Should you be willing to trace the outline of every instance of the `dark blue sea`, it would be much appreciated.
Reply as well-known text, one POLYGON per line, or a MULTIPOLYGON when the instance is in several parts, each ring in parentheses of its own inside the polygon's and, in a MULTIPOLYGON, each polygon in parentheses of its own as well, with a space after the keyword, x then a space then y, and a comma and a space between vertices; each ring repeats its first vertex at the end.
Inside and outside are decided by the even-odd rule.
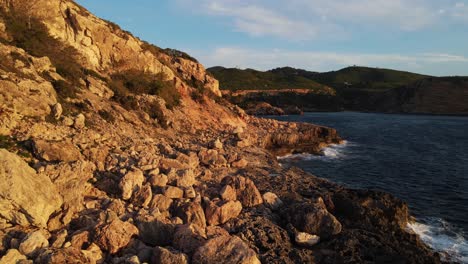
POLYGON ((379 114, 348 112, 338 113, 307 113, 302 116, 292 116, 272 117, 279 120, 307 122, 335 128, 346 142, 341 145, 332 146, 324 150, 324 156, 301 154, 280 158, 282 163, 293 164, 313 174, 350 187, 382 190, 390 193, 407 202, 416 221, 408 227, 420 235, 423 240, 435 250, 448 253, 460 262, 468 264, 468 117, 379 114))

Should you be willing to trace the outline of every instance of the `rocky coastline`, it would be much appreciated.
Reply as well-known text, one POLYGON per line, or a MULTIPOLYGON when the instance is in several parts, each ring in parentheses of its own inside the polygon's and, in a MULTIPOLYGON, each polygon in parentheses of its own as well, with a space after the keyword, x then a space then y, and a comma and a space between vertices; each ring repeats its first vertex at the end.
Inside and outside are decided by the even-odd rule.
POLYGON ((0 54, 2 58, 0 72, 0 264, 13 263, 274 263, 441 263, 440 256, 429 249, 416 235, 405 231, 410 215, 406 204, 388 194, 363 190, 352 190, 306 173, 296 168, 282 167, 275 156, 298 152, 320 153, 322 148, 342 141, 336 130, 311 124, 289 123, 253 117, 223 99, 216 80, 206 73, 203 66, 190 59, 172 56, 146 44, 110 23, 99 19, 72 1, 37 1, 36 9, 26 9, 31 17, 40 21, 54 39, 69 48, 73 47, 81 57, 73 61, 85 73, 76 80, 60 71, 51 56, 37 56, 33 51, 15 46, 10 14, 28 6, 27 0, 0 1, 2 12, 0 19, 0 54), (165 80, 156 83, 171 84, 178 97, 177 104, 169 106, 167 94, 129 92, 118 98, 120 79, 115 79, 115 72, 133 73, 137 70, 153 74, 164 73, 165 80), (70 82, 74 88, 74 93, 65 93, 70 82))

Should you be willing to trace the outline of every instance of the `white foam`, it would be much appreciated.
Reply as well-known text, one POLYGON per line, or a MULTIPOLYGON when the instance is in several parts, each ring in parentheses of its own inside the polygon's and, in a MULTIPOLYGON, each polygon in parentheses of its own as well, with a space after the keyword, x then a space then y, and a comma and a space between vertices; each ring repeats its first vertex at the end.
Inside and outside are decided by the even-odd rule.
POLYGON ((307 153, 295 154, 286 155, 286 156, 277 157, 278 160, 313 160, 317 159, 326 160, 333 160, 342 158, 346 157, 345 150, 345 148, 351 145, 348 141, 345 141, 341 144, 332 144, 322 150, 322 155, 316 155, 307 153))
POLYGON ((468 243, 462 234, 453 231, 453 227, 445 221, 441 219, 430 219, 427 224, 416 222, 408 224, 408 229, 419 235, 422 240, 434 250, 441 253, 441 254, 446 261, 451 261, 463 263, 468 263, 468 243))

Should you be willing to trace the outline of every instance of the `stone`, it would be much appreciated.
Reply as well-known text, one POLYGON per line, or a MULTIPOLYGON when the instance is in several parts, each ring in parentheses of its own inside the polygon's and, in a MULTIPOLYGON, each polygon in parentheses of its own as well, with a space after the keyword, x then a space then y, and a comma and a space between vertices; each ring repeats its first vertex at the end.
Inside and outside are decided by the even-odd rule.
POLYGON ((295 236, 295 241, 298 245, 306 247, 310 247, 315 245, 319 243, 320 241, 320 237, 315 235, 313 235, 306 233, 302 232, 298 232, 295 236))
POLYGON ((152 175, 149 179, 149 183, 154 187, 164 187, 166 186, 168 182, 168 178, 167 175, 162 174, 158 174, 156 175, 152 175))
POLYGON ((232 167, 237 168, 244 168, 248 165, 248 161, 245 159, 240 159, 240 160, 232 162, 232 167))
POLYGON ((206 227, 206 221, 205 214, 203 208, 199 202, 187 202, 177 207, 176 212, 176 216, 180 217, 186 225, 187 224, 194 224, 204 228, 206 227))
POLYGON ((183 190, 177 187, 171 186, 167 186, 165 190, 164 191, 164 195, 169 198, 176 199, 178 199, 183 198, 184 192, 183 190))
POLYGON ((186 170, 182 170, 178 172, 177 186, 182 188, 191 187, 197 182, 195 178, 195 176, 193 170, 188 169, 186 170))
POLYGON ((175 225, 171 223, 166 219, 156 219, 148 220, 138 220, 137 225, 139 232, 139 236, 140 240, 149 245, 154 246, 165 246, 170 245, 173 240, 174 235, 175 225))
POLYGON ((229 185, 226 185, 221 189, 220 194, 221 198, 226 201, 233 201, 237 200, 237 196, 236 191, 234 188, 229 185))
POLYGON ((222 167, 226 165, 227 164, 227 160, 225 159, 223 155, 219 154, 220 153, 216 150, 214 149, 210 149, 206 150, 205 148, 205 150, 201 150, 198 155, 201 163, 208 166, 215 167, 222 167))
POLYGON ((269 192, 266 193, 264 193, 262 197, 265 205, 272 209, 273 210, 277 210, 284 205, 282 201, 276 194, 269 192))
POLYGON ((55 120, 59 120, 63 112, 63 109, 61 104, 59 103, 55 103, 57 104, 53 105, 52 110, 52 114, 55 120))
POLYGON ((122 200, 126 200, 130 199, 134 191, 136 191, 140 188, 141 188, 145 178, 142 171, 140 170, 134 170, 130 172, 129 172, 120 180, 119 187, 122 193, 122 200))
POLYGON ((76 116, 74 120, 73 127, 77 129, 83 129, 85 126, 85 121, 86 119, 84 115, 82 114, 80 114, 76 116))
POLYGON ((72 247, 68 247, 66 248, 56 249, 48 251, 43 252, 35 261, 35 263, 60 264, 66 263, 75 264, 88 263, 90 262, 82 251, 76 248, 72 247))
POLYGON ((0 264, 9 264, 18 263, 18 262, 23 260, 27 260, 27 257, 21 253, 21 252, 16 249, 9 249, 4 256, 0 258, 0 264))
POLYGON ((112 254, 114 254, 124 247, 128 245, 132 237, 139 234, 139 230, 132 224, 128 222, 124 222, 117 218, 110 223, 102 226, 98 226, 95 231, 96 233, 94 241, 101 248, 107 251, 112 254))
POLYGON ((172 264, 187 264, 189 263, 189 259, 187 255, 185 254, 172 249, 169 249, 161 247, 155 247, 153 251, 153 254, 151 262, 153 264, 165 263, 172 264))
POLYGON ((22 241, 19 246, 19 250, 23 255, 30 256, 34 255, 38 250, 49 246, 48 238, 44 235, 44 231, 38 230, 28 234, 22 241))
POLYGON ((223 263, 228 264, 259 264, 261 263, 257 257, 256 253, 245 243, 239 238, 235 236, 219 236, 211 239, 202 246, 197 249, 193 255, 192 259, 192 263, 197 264, 223 263))
POLYGON ((211 147, 214 149, 223 149, 223 144, 218 137, 216 140, 211 143, 211 147))
POLYGON ((104 263, 104 255, 101 249, 97 245, 93 243, 85 250, 83 250, 81 251, 84 256, 88 259, 88 263, 93 264, 99 264, 104 263))
POLYGON ((145 184, 145 185, 138 189, 133 195, 132 200, 132 204, 135 206, 143 207, 147 207, 150 203, 152 199, 152 190, 150 185, 149 184, 145 184))
POLYGON ((206 206, 205 212, 206 218, 208 225, 218 225, 223 224, 232 219, 237 217, 241 213, 242 209, 242 204, 238 201, 229 201, 225 202, 218 204, 211 202, 206 206))
POLYGON ((263 203, 262 197, 260 193, 252 180, 246 178, 241 176, 229 176, 222 179, 222 184, 229 185, 235 189, 237 197, 244 207, 252 207, 263 203))
POLYGON ((70 142, 65 141, 59 142, 53 142, 42 140, 34 140, 33 148, 35 156, 42 160, 53 162, 69 162, 76 161, 82 159, 82 156, 79 149, 75 145, 70 142))
POLYGON ((206 233, 205 229, 197 225, 190 224, 178 226, 176 230, 174 235, 173 246, 179 250, 190 255, 198 248, 203 245, 206 241, 206 233))
POLYGON ((191 187, 185 188, 184 193, 185 198, 193 199, 194 198, 198 195, 197 194, 194 188, 190 186, 191 187))
POLYGON ((83 231, 75 233, 70 240, 71 244, 71 246, 76 248, 81 249, 86 245, 86 247, 89 243, 90 235, 89 231, 83 231))
POLYGON ((342 225, 332 214, 328 212, 324 203, 320 197, 316 202, 297 203, 290 206, 288 213, 288 220, 293 226, 299 230, 299 231, 317 235, 323 239, 327 239, 334 235, 339 234, 342 229, 342 225))
POLYGON ((63 201, 56 187, 47 176, 39 174, 33 169, 17 155, 9 152, 4 149, 0 149, 0 217, 12 223, 27 227, 31 225, 39 227, 46 227, 50 216, 54 212, 60 209, 63 201))
POLYGON ((157 208, 160 212, 168 211, 171 206, 173 202, 173 200, 172 199, 165 196, 166 195, 159 194, 155 194, 157 195, 154 195, 149 205, 151 209, 157 208))
POLYGON ((55 248, 61 248, 65 242, 68 235, 68 233, 66 229, 64 229, 58 232, 58 233, 54 235, 54 241, 51 246, 55 248))

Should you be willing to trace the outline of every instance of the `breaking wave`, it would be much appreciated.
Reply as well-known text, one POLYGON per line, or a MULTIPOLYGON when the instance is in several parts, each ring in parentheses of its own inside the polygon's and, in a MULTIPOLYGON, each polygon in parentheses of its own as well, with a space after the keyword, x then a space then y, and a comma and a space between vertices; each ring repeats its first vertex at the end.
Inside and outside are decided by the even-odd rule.
POLYGON ((316 159, 325 160, 334 160, 339 159, 346 158, 348 153, 347 149, 351 146, 355 146, 355 144, 345 141, 341 144, 332 144, 322 150, 322 155, 317 155, 306 153, 296 154, 292 154, 284 156, 278 157, 277 156, 278 160, 285 161, 297 161, 318 160, 316 159))

